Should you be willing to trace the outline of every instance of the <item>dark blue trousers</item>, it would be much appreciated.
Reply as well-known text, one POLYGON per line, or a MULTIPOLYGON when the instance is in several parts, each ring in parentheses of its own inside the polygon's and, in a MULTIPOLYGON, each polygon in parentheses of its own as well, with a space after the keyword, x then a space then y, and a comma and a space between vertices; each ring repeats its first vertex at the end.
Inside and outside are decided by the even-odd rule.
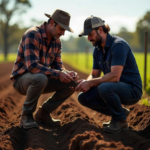
POLYGON ((141 99, 142 93, 139 89, 129 84, 121 82, 106 82, 101 84, 97 87, 92 87, 91 89, 84 93, 82 91, 78 96, 78 101, 83 105, 87 107, 97 111, 106 115, 112 116, 112 117, 115 121, 119 121, 127 119, 126 118, 126 117, 121 104, 127 105, 131 105, 136 103, 141 99))

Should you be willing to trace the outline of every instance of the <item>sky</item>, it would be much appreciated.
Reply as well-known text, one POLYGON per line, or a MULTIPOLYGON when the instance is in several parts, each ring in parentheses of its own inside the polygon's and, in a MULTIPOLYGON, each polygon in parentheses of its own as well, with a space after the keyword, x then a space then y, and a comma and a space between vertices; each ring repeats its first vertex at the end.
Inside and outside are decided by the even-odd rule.
MULTIPOLYGON (((27 27, 34 26, 31 22, 30 20, 34 18, 35 19, 39 21, 46 21, 49 19, 43 14, 46 13, 51 15, 56 9, 60 9, 65 11, 69 13, 71 15, 70 26, 74 31, 74 33, 70 33, 66 31, 64 36, 61 39, 67 40, 71 35, 75 37, 77 37, 83 29, 84 20, 92 15, 97 16, 105 20, 105 23, 109 25, 111 29, 111 33, 118 33, 121 27, 125 27, 129 31, 134 32, 136 28, 136 24, 138 21, 140 19, 145 15, 147 11, 150 11, 150 0, 52 0, 30 0, 32 7, 27 10, 28 11, 21 16, 20 16, 23 21, 23 26, 27 27)), ((17 17, 10 21, 13 24, 17 18, 17 17)))

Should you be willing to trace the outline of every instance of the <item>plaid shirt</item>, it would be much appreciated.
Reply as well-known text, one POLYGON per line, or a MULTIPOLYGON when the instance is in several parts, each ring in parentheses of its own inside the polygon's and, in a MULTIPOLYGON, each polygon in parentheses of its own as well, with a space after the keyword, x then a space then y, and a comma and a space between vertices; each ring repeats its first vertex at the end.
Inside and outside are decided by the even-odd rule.
POLYGON ((45 27, 46 22, 45 22, 40 26, 36 26, 29 29, 25 32, 21 40, 19 47, 17 56, 13 69, 11 76, 10 74, 10 79, 15 79, 16 77, 21 75, 27 72, 34 73, 42 73, 46 75, 47 77, 52 78, 58 79, 59 73, 63 68, 63 67, 61 59, 61 43, 59 39, 55 40, 53 38, 50 42, 46 36, 45 27))

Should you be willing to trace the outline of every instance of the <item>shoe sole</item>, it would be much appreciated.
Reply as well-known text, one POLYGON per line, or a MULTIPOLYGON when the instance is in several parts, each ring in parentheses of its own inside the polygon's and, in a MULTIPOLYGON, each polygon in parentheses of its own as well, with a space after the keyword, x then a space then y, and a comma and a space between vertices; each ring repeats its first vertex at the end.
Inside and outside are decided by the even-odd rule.
POLYGON ((127 128, 124 128, 118 131, 111 131, 104 128, 103 130, 106 132, 116 134, 114 133, 119 133, 120 132, 129 130, 129 127, 125 127, 127 128))
POLYGON ((42 123, 50 127, 60 126, 60 124, 56 125, 51 125, 46 123, 46 122, 40 120, 36 120, 38 121, 34 121, 40 124, 42 124, 42 123))

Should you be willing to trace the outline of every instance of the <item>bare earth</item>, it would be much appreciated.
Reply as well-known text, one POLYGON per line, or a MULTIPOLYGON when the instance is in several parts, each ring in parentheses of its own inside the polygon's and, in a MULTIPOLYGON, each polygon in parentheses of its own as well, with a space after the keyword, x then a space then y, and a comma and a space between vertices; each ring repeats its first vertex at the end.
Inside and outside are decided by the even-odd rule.
MULTIPOLYGON (((41 124, 39 129, 34 129, 26 130, 19 127, 19 120, 21 113, 21 109, 24 102, 25 96, 20 95, 13 89, 12 84, 9 78, 14 63, 5 63, 0 65, 0 150, 22 150, 26 149, 31 150, 35 149, 42 150, 132 150, 130 149, 139 150, 145 150, 150 149, 150 108, 145 106, 141 106, 137 104, 128 107, 131 111, 127 119, 129 123, 130 129, 129 131, 125 131, 117 134, 109 134, 104 132, 102 128, 102 123, 109 120, 111 118, 92 110, 82 106, 78 103, 77 98, 78 93, 75 93, 68 99, 56 110, 52 113, 52 117, 61 119, 62 123, 61 127, 49 127, 45 125, 41 124)), ((41 96, 38 102, 38 106, 42 104, 51 94, 46 94, 41 96)), ((87 77, 87 75, 80 72, 78 72, 81 79, 87 77)), ((69 66, 66 63, 65 66, 68 70, 75 70, 69 66)))

